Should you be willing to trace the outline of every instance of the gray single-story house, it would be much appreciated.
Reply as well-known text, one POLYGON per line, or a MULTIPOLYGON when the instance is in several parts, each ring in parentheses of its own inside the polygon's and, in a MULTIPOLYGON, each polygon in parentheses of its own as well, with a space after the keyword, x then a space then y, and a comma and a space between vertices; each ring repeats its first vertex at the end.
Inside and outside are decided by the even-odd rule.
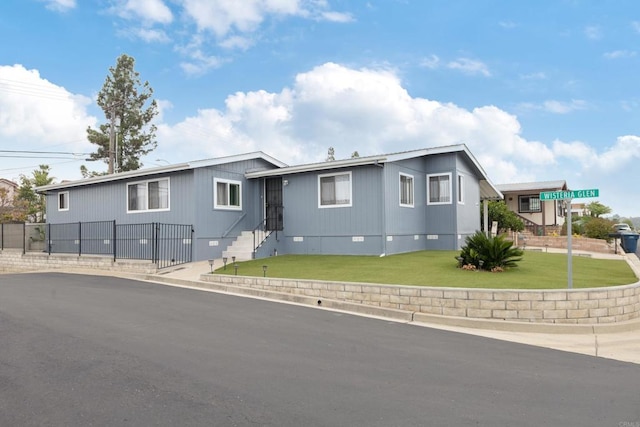
MULTIPOLYGON (((192 227, 192 237, 183 240, 191 246, 193 261, 235 256, 239 259, 260 258, 278 254, 315 254, 382 255, 422 250, 455 250, 460 248, 467 236, 480 229, 480 203, 484 200, 502 199, 502 194, 490 181, 481 166, 465 145, 453 145, 389 154, 293 166, 289 166, 261 152, 184 163, 54 184, 37 188, 47 196, 47 224, 110 221, 119 224, 159 223, 188 224, 192 227)), ((104 239, 104 245, 111 244, 110 239, 104 239)))

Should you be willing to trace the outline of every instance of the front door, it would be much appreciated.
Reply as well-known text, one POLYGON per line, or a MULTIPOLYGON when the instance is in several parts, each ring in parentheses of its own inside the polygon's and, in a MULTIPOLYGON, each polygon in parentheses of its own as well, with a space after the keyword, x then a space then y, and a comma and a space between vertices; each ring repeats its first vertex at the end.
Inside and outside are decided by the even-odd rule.
POLYGON ((282 177, 277 177, 275 178, 267 178, 265 183, 266 203, 266 231, 279 231, 283 230, 283 192, 282 177))

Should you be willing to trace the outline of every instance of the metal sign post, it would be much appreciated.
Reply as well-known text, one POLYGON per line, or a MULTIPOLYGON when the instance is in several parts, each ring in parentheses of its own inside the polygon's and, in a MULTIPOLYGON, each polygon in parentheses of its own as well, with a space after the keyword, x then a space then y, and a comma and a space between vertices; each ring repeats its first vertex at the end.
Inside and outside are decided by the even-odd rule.
POLYGON ((540 193, 539 198, 541 201, 558 200, 565 202, 566 216, 568 216, 567 229, 567 275, 568 289, 572 289, 572 223, 571 204, 573 198, 590 198, 599 197, 599 189, 588 189, 584 190, 564 190, 545 192, 540 193))

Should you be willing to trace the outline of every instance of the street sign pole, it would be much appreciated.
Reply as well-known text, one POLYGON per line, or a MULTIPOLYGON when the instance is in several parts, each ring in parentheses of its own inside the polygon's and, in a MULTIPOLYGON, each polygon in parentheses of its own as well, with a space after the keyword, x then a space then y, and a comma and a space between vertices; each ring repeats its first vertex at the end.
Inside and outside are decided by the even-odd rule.
POLYGON ((567 253, 568 259, 567 263, 568 277, 568 288, 572 290, 572 223, 571 204, 573 198, 592 198, 599 197, 599 189, 584 189, 582 190, 564 190, 541 192, 539 196, 540 201, 550 201, 554 200, 559 201, 563 201, 565 204, 567 227, 567 253))
POLYGON ((572 228, 571 205, 572 199, 570 198, 564 200, 565 206, 565 212, 569 212, 569 216, 567 224, 567 258, 568 256, 567 265, 567 271, 568 289, 572 289, 572 228))

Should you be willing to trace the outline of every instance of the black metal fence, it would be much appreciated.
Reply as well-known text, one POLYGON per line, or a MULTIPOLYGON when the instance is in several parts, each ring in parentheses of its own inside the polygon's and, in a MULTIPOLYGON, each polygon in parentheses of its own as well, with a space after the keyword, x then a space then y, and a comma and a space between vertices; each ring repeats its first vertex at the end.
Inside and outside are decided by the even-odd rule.
POLYGON ((101 255, 109 255, 115 259, 130 259, 149 260, 157 264, 159 269, 192 261, 192 247, 193 229, 192 225, 155 223, 129 224, 118 224, 114 221, 102 221, 98 222, 82 222, 58 224, 0 224, 0 249, 20 249, 24 252, 33 251, 52 253, 61 253, 101 255))

